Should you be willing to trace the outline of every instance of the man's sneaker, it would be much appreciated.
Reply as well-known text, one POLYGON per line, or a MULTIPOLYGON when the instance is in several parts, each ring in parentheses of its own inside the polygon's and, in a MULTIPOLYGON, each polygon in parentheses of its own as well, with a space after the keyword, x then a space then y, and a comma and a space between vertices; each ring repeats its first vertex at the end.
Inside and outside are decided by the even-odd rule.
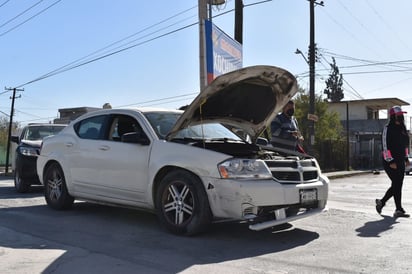
POLYGON ((375 200, 376 206, 376 211, 379 213, 377 214, 381 214, 383 206, 384 206, 381 200, 377 199, 375 200))
POLYGON ((407 218, 411 216, 403 211, 405 210, 396 210, 393 215, 394 218, 403 217, 407 218))

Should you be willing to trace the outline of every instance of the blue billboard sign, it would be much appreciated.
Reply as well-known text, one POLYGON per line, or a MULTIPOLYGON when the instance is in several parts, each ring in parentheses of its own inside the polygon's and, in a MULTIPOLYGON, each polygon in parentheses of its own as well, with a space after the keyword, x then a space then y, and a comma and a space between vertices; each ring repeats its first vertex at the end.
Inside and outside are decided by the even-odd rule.
POLYGON ((221 30, 210 21, 205 19, 206 53, 207 83, 209 84, 213 79, 222 74, 235 70, 242 68, 242 45, 238 42, 230 37, 221 30))

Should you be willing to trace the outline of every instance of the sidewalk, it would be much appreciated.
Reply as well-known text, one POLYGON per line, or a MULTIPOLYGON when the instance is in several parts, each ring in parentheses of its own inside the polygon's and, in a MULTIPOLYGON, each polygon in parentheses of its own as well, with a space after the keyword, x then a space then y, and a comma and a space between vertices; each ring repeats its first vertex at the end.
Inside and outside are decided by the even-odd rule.
POLYGON ((358 175, 371 173, 380 172, 379 170, 375 171, 371 170, 351 170, 349 171, 344 171, 326 172, 322 174, 326 175, 329 179, 334 179, 338 178, 354 176, 358 175))

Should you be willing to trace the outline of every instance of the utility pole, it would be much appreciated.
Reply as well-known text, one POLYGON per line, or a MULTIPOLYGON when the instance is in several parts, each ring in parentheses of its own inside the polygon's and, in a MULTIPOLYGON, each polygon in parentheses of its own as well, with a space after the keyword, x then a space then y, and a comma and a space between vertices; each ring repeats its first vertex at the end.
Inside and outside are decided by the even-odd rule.
POLYGON ((204 24, 204 20, 206 20, 208 15, 207 12, 207 0, 198 0, 198 5, 199 27, 199 59, 200 87, 200 91, 201 91, 205 88, 207 84, 206 69, 206 41, 204 24))
POLYGON ((243 44, 243 6, 244 8, 243 1, 241 0, 235 0, 235 25, 234 32, 235 40, 241 44, 243 44))
POLYGON ((206 19, 212 20, 212 6, 216 5, 216 6, 224 4, 226 0, 198 0, 198 5, 199 27, 199 62, 200 70, 199 68, 200 78, 200 92, 208 85, 207 81, 206 46, 205 22, 206 19), (209 17, 208 14, 208 7, 209 9, 209 17))
POLYGON ((324 6, 322 0, 319 4, 314 0, 309 0, 310 6, 310 34, 309 57, 309 74, 310 78, 309 87, 309 100, 310 98, 309 107, 309 113, 308 118, 310 118, 309 127, 309 152, 313 154, 313 146, 315 142, 315 130, 314 126, 315 102, 315 67, 316 57, 315 34, 315 17, 314 12, 315 4, 324 6))
POLYGON ((11 139, 11 133, 13 121, 14 107, 14 105, 15 99, 21 97, 21 95, 20 95, 17 97, 16 96, 16 91, 24 91, 24 89, 10 88, 5 88, 5 90, 10 91, 11 91, 12 89, 13 93, 12 97, 9 98, 12 99, 12 103, 11 107, 9 124, 8 133, 7 148, 6 155, 5 174, 9 173, 8 172, 9 160, 10 147, 11 139))
MULTIPOLYGON (((346 101, 346 155, 347 159, 346 166, 346 170, 350 171, 350 144, 349 127, 349 103, 350 102, 346 101)), ((373 160, 374 162, 374 157, 373 160)))

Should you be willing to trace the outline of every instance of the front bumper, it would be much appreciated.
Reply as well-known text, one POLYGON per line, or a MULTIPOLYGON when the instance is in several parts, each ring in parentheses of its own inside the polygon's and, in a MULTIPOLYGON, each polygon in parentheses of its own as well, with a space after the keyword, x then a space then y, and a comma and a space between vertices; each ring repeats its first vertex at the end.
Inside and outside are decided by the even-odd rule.
POLYGON ((328 195, 328 188, 329 180, 322 176, 312 182, 295 184, 282 184, 273 180, 219 180, 209 181, 207 188, 209 203, 214 216, 217 218, 244 221, 250 223, 250 229, 259 230, 318 214, 326 210, 326 206, 328 195), (308 200, 304 200, 302 193, 315 193, 308 200))
POLYGON ((18 155, 16 158, 15 168, 19 173, 19 175, 22 179, 27 180, 33 181, 33 183, 37 183, 39 180, 36 168, 37 157, 18 155))
MULTIPOLYGON (((290 222, 303 218, 322 213, 327 211, 327 207, 323 208, 311 209, 310 210, 291 216, 284 218, 277 219, 278 214, 281 215, 281 213, 275 213, 275 219, 249 225, 249 229, 257 231, 265 229, 279 225, 289 222, 290 222)), ((280 211, 285 209, 279 209, 280 211)))

